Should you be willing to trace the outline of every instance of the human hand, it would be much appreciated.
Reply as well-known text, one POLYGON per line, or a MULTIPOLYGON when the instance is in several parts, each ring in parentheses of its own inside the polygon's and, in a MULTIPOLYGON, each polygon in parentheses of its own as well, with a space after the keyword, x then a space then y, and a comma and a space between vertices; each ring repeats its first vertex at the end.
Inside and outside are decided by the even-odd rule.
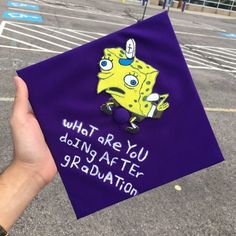
POLYGON ((0 176, 0 224, 8 231, 20 216, 32 200, 41 190, 45 186, 52 180, 56 173, 57 169, 38 122, 29 104, 28 97, 28 90, 24 81, 20 77, 15 77, 16 90, 16 94, 11 118, 10 122, 12 131, 12 135, 14 147, 14 155, 13 162, 8 167, 0 176))
POLYGON ((42 132, 38 122, 30 106, 28 99, 28 90, 26 85, 24 81, 19 77, 15 77, 16 92, 12 115, 10 121, 12 132, 14 148, 14 162, 18 165, 22 167, 27 171, 30 171, 34 173, 36 177, 39 177, 40 184, 42 188, 51 181, 55 175, 57 171, 57 169, 53 159, 50 151, 46 143, 42 132))

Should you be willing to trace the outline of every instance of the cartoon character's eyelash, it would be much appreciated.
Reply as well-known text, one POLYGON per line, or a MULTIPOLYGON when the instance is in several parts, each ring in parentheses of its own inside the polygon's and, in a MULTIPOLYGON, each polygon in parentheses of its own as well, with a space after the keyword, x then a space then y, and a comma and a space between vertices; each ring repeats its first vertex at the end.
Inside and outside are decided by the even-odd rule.
POLYGON ((137 78, 138 78, 138 74, 137 74, 134 72, 130 72, 129 75, 132 75, 136 77, 137 78))
POLYGON ((107 59, 111 61, 112 63, 113 60, 108 56, 106 57, 105 55, 103 59, 107 59))

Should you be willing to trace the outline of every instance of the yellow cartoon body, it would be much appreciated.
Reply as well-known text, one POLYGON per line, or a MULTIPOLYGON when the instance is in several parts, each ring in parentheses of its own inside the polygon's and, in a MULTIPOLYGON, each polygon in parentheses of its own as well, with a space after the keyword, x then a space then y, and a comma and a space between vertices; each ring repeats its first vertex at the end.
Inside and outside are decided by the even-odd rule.
POLYGON ((132 113, 131 121, 131 126, 129 131, 136 133, 137 129, 137 125, 133 122, 136 120, 141 120, 146 117, 156 118, 160 118, 162 112, 168 108, 169 104, 164 101, 168 98, 168 94, 159 95, 158 93, 152 93, 153 87, 155 84, 159 71, 156 69, 135 57, 135 41, 131 39, 127 41, 126 50, 119 48, 106 48, 104 51, 104 55, 100 61, 100 71, 98 74, 99 81, 97 87, 97 93, 104 91, 112 96, 112 98, 100 108, 106 113, 112 113, 112 106, 121 106, 132 113))

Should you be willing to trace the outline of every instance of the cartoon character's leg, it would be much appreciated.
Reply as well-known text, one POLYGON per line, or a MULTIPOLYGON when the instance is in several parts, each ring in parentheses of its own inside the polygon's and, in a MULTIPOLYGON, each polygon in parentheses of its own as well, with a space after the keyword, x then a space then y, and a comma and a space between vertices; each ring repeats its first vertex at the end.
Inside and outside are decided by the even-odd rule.
POLYGON ((119 102, 118 104, 117 102, 114 98, 110 98, 108 101, 100 106, 100 110, 109 115, 112 115, 112 109, 113 107, 117 107, 119 106, 119 102))
POLYGON ((131 125, 131 126, 126 127, 126 131, 130 133, 135 134, 139 132, 139 128, 137 124, 134 122, 140 122, 145 118, 136 115, 134 114, 133 113, 129 121, 131 125))

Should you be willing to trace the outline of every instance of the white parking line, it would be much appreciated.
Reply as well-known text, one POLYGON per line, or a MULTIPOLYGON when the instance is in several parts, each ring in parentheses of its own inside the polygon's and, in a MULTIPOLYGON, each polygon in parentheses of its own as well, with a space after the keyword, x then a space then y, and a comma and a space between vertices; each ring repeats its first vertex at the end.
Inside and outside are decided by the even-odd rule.
MULTIPOLYGON (((63 45, 65 44, 57 43, 61 40, 63 42, 69 43, 73 45, 78 46, 84 43, 100 37, 106 35, 103 33, 91 31, 85 31, 62 28, 52 27, 54 26, 39 25, 27 23, 11 21, 4 21, 5 30, 11 31, 15 33, 11 38, 3 35, 4 37, 27 45, 28 46, 32 46, 32 48, 28 49, 24 47, 20 46, 18 50, 23 50, 34 51, 38 52, 42 51, 50 53, 62 53, 61 49, 72 49, 63 45), (39 45, 28 43, 24 39, 24 42, 15 38, 18 34, 33 38, 40 40, 33 42, 39 44, 39 45), (42 48, 40 45, 40 41, 59 47, 51 51, 51 46, 47 46, 45 43, 42 48), (29 32, 45 35, 46 39, 36 37, 29 32), (71 41, 71 37, 83 42, 81 44, 71 41), (58 40, 56 44, 52 40, 52 39, 58 40), (14 29, 9 28, 12 25, 14 29), (53 35, 49 34, 54 31, 53 35), (40 31, 43 30, 44 32, 40 31)), ((188 64, 189 69, 202 69, 215 70, 227 72, 234 76, 232 73, 235 73, 235 69, 236 51, 232 51, 232 48, 213 47, 209 46, 193 45, 187 44, 181 46, 183 53, 188 64), (227 50, 225 53, 225 49, 227 50)), ((4 46, 0 46, 1 47, 6 47, 15 49, 18 47, 4 46)))
MULTIPOLYGON (((39 11, 37 13, 41 15, 46 15, 56 17, 66 18, 70 19, 74 19, 84 21, 89 21, 98 23, 114 25, 121 26, 128 26, 128 24, 117 23, 115 22, 109 21, 105 21, 92 19, 77 17, 65 15, 57 14, 48 13, 39 11)), ((10 8, 7 9, 19 11, 27 13, 27 12, 34 13, 36 12, 34 11, 21 9, 8 7, 10 8)))
POLYGON ((226 54, 224 48, 220 47, 222 48, 208 46, 194 45, 187 44, 181 46, 183 52, 185 56, 186 61, 189 61, 200 64, 205 61, 206 62, 205 66, 210 68, 208 69, 212 69, 211 67, 213 64, 214 69, 217 70, 228 72, 235 77, 232 73, 235 73, 236 63, 236 51, 235 53, 230 51, 232 49, 228 48, 227 47, 227 52, 226 54), (193 58, 194 60, 191 59, 193 58))
MULTIPOLYGON (((232 57, 235 61, 236 59, 236 52, 234 53, 229 53, 229 49, 226 53, 223 49, 216 49, 218 48, 211 49, 211 47, 193 46, 198 49, 195 49, 201 51, 205 53, 206 50, 215 52, 220 50, 220 53, 230 56, 231 57, 229 57, 223 56, 228 59, 232 59, 232 57), (205 51, 202 51, 203 50, 205 51)), ((184 45, 187 46, 189 45, 184 45)))
MULTIPOLYGON (((206 64, 206 63, 200 62, 195 60, 197 60, 189 59, 189 58, 185 58, 186 61, 193 62, 197 64, 204 65, 204 66, 207 66, 209 68, 209 65, 206 64)), ((213 68, 213 67, 210 67, 210 68, 213 68)), ((215 68, 214 69, 215 69, 215 68)))
MULTIPOLYGON (((84 31, 72 30, 63 28, 59 28, 50 26, 45 26, 33 24, 14 22, 16 21, 5 21, 4 24, 5 26, 3 30, 4 32, 7 31, 15 33, 9 37, 8 34, 2 35, 2 38, 4 38, 18 42, 28 46, 33 47, 29 50, 38 49, 34 51, 38 52, 42 50, 45 52, 54 53, 59 53, 63 52, 61 48, 69 50, 73 47, 69 47, 65 47, 63 42, 70 44, 74 47, 79 46, 84 43, 100 37, 106 35, 98 32, 88 31, 84 31), (25 40, 17 39, 18 35, 26 36, 25 40), (32 38, 36 39, 32 45, 31 41, 27 38, 32 38), (77 39, 78 42, 71 41, 72 38, 77 39), (52 45, 60 48, 52 49, 52 45), (42 46, 40 42, 46 42, 42 46), (56 43, 52 40, 56 39, 56 43), (39 36, 36 37, 36 34, 39 34, 39 36), (44 38, 40 37, 41 34, 44 38), (51 34, 52 31, 55 34, 51 34), (81 40, 81 44, 79 42, 81 40)), ((27 50, 26 47, 19 46, 19 50, 27 50)), ((1 47, 8 47, 6 45, 1 47)), ((16 49, 14 46, 12 49, 16 49)))
POLYGON ((227 40, 231 40, 235 41, 236 39, 236 38, 231 38, 216 36, 201 34, 195 33, 185 32, 179 31, 175 31, 176 34, 191 35, 201 37, 214 38, 227 40))
MULTIPOLYGON (((66 30, 71 32, 73 33, 81 36, 86 36, 84 37, 89 38, 93 40, 98 39, 98 37, 95 37, 88 34, 83 33, 78 31, 72 30, 70 31, 71 30, 66 30)), ((87 41, 90 42, 90 40, 87 41)))
MULTIPOLYGON (((50 37, 56 39, 60 41, 66 42, 70 44, 72 44, 76 46, 80 46, 80 44, 73 42, 57 37, 53 35, 49 34, 36 30, 35 30, 22 26, 9 22, 8 24, 16 27, 20 28, 36 33, 44 35, 48 37, 50 37)), ((43 40, 41 39, 37 37, 39 40, 43 40)), ((6 28, 4 28, 8 30, 10 29, 6 28)), ((69 47, 68 49, 70 49, 69 47)))
MULTIPOLYGON (((230 69, 234 70, 235 68, 236 67, 232 67, 227 65, 217 63, 210 61, 208 61, 204 59, 199 58, 200 55, 197 56, 199 57, 192 56, 194 55, 189 55, 188 53, 184 53, 185 59, 188 61, 192 60, 190 61, 201 64, 200 61, 204 62, 204 61, 206 62, 205 65, 212 68, 216 68, 220 66, 226 68, 228 72, 229 70, 230 72, 230 69), (195 60, 195 61, 191 59, 188 58, 191 57, 197 60, 195 60), (211 64, 215 65, 216 66, 211 66, 211 64)), ((226 62, 224 63, 228 63, 230 62, 226 62)), ((216 59, 215 57, 214 59, 216 59)), ((233 72, 232 70, 231 72, 233 72)))
POLYGON ((10 29, 6 27, 5 26, 5 30, 7 30, 11 32, 12 32, 25 36, 36 39, 40 41, 42 41, 50 44, 56 46, 69 50, 72 49, 72 48, 64 46, 61 45, 47 40, 31 35, 15 30, 10 29))
POLYGON ((77 30, 67 29, 68 31, 72 31, 76 33, 82 33, 80 32, 87 34, 88 33, 97 35, 102 36, 108 35, 106 34, 93 31, 89 31, 77 30))
POLYGON ((28 43, 24 41, 20 40, 10 37, 3 35, 0 36, 0 37, 14 41, 24 44, 28 46, 30 46, 34 48, 40 49, 45 51, 49 51, 48 50, 42 47, 29 43, 28 43))
MULTIPOLYGON (((204 53, 205 54, 212 55, 214 59, 215 58, 219 60, 223 61, 227 63, 234 64, 236 65, 236 63, 234 62, 229 62, 228 60, 231 60, 236 61, 236 58, 233 58, 233 56, 228 57, 226 56, 215 53, 208 52, 208 51, 212 51, 215 52, 215 50, 212 50, 208 48, 201 50, 193 48, 192 50, 204 53), (226 58, 227 60, 225 60, 226 58), (219 58, 220 57, 222 58, 219 58), (223 58, 225 59, 222 59, 223 58)), ((223 53, 225 52, 221 51, 222 54, 225 54, 223 53)))
MULTIPOLYGON (((90 42, 90 40, 87 40, 83 38, 74 36, 72 35, 66 34, 68 33, 60 32, 59 30, 55 30, 50 28, 44 27, 39 27, 41 28, 49 31, 54 32, 58 34, 59 34, 69 37, 79 40, 83 41, 84 42, 90 42)), ((75 45, 79 46, 82 44, 76 44, 75 45)), ((94 36, 93 39, 96 39, 94 36)), ((88 36, 84 34, 84 35, 88 37, 88 36)))
MULTIPOLYGON (((28 23, 15 21, 2 21, 5 22, 6 24, 13 23, 14 23, 18 25, 23 25, 36 27, 43 28, 50 28, 58 30, 63 30, 71 32, 76 32, 77 34, 77 32, 81 33, 81 32, 86 34, 87 37, 89 35, 87 34, 92 34, 102 36, 108 35, 100 32, 92 31, 79 30, 71 29, 60 27, 51 26, 47 25, 40 25, 28 23)), ((91 38, 93 38, 92 36, 91 38)))
MULTIPOLYGON (((192 24, 188 25, 175 23, 172 22, 173 27, 174 26, 178 26, 186 28, 185 27, 200 29, 202 30, 217 31, 215 30, 217 29, 209 28, 206 27, 205 29, 204 27, 200 25, 201 26, 196 26, 192 24)), ((227 32, 225 30, 216 30, 221 32, 227 32)))
POLYGON ((196 45, 194 44, 185 44, 185 46, 191 46, 205 48, 209 48, 218 49, 216 50, 220 49, 234 51, 236 51, 236 49, 232 48, 223 47, 211 46, 196 45))
POLYGON ((5 26, 5 21, 2 21, 0 25, 0 36, 1 36, 5 26))
POLYGON ((208 71, 209 67, 203 66, 198 66, 188 65, 188 68, 191 69, 207 69, 208 71))
POLYGON ((236 111, 236 109, 232 109, 218 108, 213 108, 205 107, 205 109, 204 107, 205 111, 212 112, 228 112, 235 113, 236 111))
MULTIPOLYGON (((199 54, 197 57, 189 54, 185 52, 184 51, 184 55, 195 59, 200 62, 205 62, 206 64, 205 65, 209 66, 210 63, 209 62, 209 61, 198 57, 200 56, 199 54)), ((211 64, 215 64, 214 65, 218 66, 218 63, 211 62, 211 64)), ((188 58, 184 58, 188 60, 190 59, 188 58)), ((211 65, 210 66, 213 67, 211 65)))
MULTIPOLYGON (((219 61, 223 61, 222 62, 234 65, 236 65, 236 63, 234 62, 230 62, 229 59, 232 60, 236 60, 236 59, 224 57, 225 58, 225 59, 220 58, 218 58, 222 56, 221 55, 207 52, 207 51, 200 50, 198 49, 194 49, 194 48, 191 50, 202 53, 209 55, 211 55, 211 57, 209 56, 206 57, 210 59, 212 58, 215 59, 219 61), (228 60, 224 60, 226 59, 227 59, 228 60)), ((233 70, 235 67, 232 67, 233 70)), ((226 65, 229 67, 231 66, 226 65)), ((209 50, 208 48, 207 50, 209 50)))
POLYGON ((50 51, 45 49, 45 50, 38 49, 34 48, 27 48, 19 47, 4 45, 0 45, 0 48, 6 48, 18 50, 32 51, 41 52, 52 53, 59 54, 64 52, 62 51, 54 51, 50 50, 50 51))
POLYGON ((0 97, 0 102, 13 102, 14 100, 14 98, 10 97, 0 97))
POLYGON ((183 45, 181 45, 182 50, 195 55, 199 56, 199 53, 196 53, 189 50, 199 51, 205 54, 207 54, 215 56, 224 58, 228 60, 235 60, 236 62, 236 52, 233 54, 225 53, 225 51, 226 50, 217 48, 211 49, 211 47, 209 46, 199 46, 187 44, 183 45), (230 56, 228 56, 220 55, 219 53, 225 54, 230 56), (207 51, 217 52, 215 53, 211 53, 207 51), (200 50, 201 49, 203 50, 200 50))
MULTIPOLYGON (((235 113, 236 111, 236 109, 228 108, 214 108, 204 107, 205 111, 212 112, 228 112, 235 113)), ((14 100, 14 98, 12 97, 0 97, 0 102, 13 102, 14 100)))

